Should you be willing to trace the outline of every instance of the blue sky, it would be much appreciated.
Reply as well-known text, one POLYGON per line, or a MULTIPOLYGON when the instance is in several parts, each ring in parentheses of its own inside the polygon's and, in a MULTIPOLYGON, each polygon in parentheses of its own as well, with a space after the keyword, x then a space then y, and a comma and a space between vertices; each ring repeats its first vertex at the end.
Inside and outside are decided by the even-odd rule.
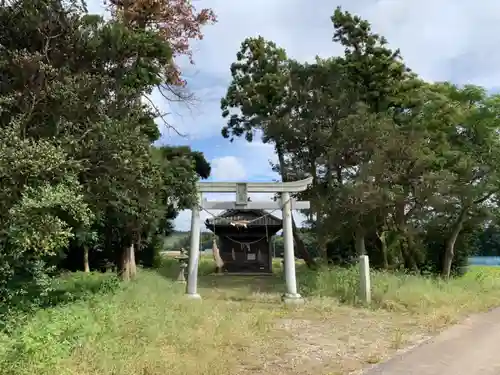
MULTIPOLYGON (((500 1, 496 0, 344 0, 335 2, 324 0, 199 0, 193 3, 199 7, 208 7, 214 10, 219 19, 218 24, 204 28, 205 38, 201 41, 193 43, 195 66, 183 61, 179 61, 188 83, 188 88, 198 99, 190 106, 173 106, 154 95, 152 99, 161 107, 170 112, 169 121, 180 131, 189 136, 182 138, 163 129, 162 142, 170 144, 187 144, 196 150, 203 151, 213 168, 212 180, 229 180, 268 181, 278 178, 271 170, 268 160, 275 160, 273 148, 258 141, 251 144, 241 141, 231 143, 219 134, 224 122, 220 115, 220 99, 225 93, 230 77, 229 67, 244 37, 261 35, 272 40, 287 50, 289 56, 302 61, 312 60, 317 55, 324 57, 341 54, 342 49, 331 41, 333 30, 329 16, 338 5, 371 21, 374 30, 387 38, 392 46, 400 49, 407 64, 424 78, 433 81, 450 80, 457 83, 471 83, 483 85, 491 89, 500 87, 500 1)), ((176 227, 181 230, 189 230, 190 211, 182 211, 176 221, 176 227)), ((90 12, 102 12, 102 7, 97 0, 93 0, 88 3, 90 12)), ((214 195, 208 199, 221 199, 222 195, 214 195)))

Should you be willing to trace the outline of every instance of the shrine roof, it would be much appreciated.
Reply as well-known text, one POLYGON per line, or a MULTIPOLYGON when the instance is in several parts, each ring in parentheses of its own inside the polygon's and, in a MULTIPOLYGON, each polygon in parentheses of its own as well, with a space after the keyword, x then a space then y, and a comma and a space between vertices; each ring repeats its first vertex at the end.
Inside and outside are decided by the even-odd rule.
POLYGON ((238 223, 253 227, 261 226, 280 227, 282 226, 282 220, 268 212, 264 210, 254 209, 231 209, 223 212, 219 215, 206 219, 205 222, 206 226, 233 226, 238 223))

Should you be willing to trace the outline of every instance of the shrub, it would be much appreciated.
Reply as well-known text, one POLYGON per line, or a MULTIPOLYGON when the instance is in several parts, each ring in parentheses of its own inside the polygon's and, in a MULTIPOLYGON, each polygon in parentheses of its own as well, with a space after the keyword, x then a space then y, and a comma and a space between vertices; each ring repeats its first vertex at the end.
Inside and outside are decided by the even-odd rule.
POLYGON ((164 237, 160 235, 155 235, 140 251, 136 252, 136 259, 137 263, 145 268, 159 268, 161 265, 161 253, 164 249, 164 237))

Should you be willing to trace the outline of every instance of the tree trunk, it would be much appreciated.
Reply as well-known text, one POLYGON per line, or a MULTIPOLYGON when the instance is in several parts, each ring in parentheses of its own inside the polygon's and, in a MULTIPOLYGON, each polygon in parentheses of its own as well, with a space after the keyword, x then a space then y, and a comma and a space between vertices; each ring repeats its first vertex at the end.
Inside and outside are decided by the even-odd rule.
MULTIPOLYGON (((213 257, 216 265, 216 268, 215 273, 220 274, 218 273, 222 273, 224 265, 224 263, 220 255, 220 252, 215 239, 213 239, 212 252, 213 257)), ((234 248, 233 251, 234 253, 234 248)))
POLYGON ((130 254, 129 247, 122 249, 120 266, 118 268, 118 273, 120 278, 124 281, 129 281, 130 279, 130 254))
POLYGON ((405 269, 410 270, 418 274, 419 269, 414 257, 413 258, 412 252, 408 238, 405 233, 399 232, 399 244, 401 256, 403 260, 405 269))
POLYGON ((129 255, 129 267, 130 279, 134 279, 135 278, 137 274, 137 270, 135 258, 135 245, 133 241, 128 249, 129 255))
POLYGON ((418 273, 420 272, 418 264, 416 259, 416 255, 414 243, 412 237, 411 237, 407 235, 405 238, 408 257, 410 268, 413 272, 418 273))
POLYGON ((450 236, 446 242, 445 247, 445 252, 443 262, 442 277, 446 279, 450 277, 451 273, 451 269, 454 256, 454 248, 459 235, 462 229, 467 216, 467 208, 463 208, 460 213, 459 216, 453 226, 450 236))
POLYGON ((400 237, 400 244, 401 254, 405 263, 405 268, 417 273, 419 272, 419 268, 414 255, 414 248, 411 236, 408 231, 407 224, 407 215, 405 215, 405 201, 398 201, 395 205, 394 219, 395 223, 395 229, 397 230, 400 237))
POLYGON ((83 252, 84 252, 83 256, 84 268, 84 272, 88 273, 89 271, 90 273, 89 258, 89 250, 88 246, 84 245, 83 248, 83 252))
POLYGON ((355 245, 356 255, 359 256, 366 255, 365 239, 365 235, 363 230, 362 228, 358 228, 355 234, 355 245))
MULTIPOLYGON (((303 259, 308 267, 309 268, 316 268, 317 265, 314 259, 309 253, 306 248, 304 243, 298 233, 296 224, 292 214, 292 222, 293 236, 296 247, 296 251, 299 257, 303 259)), ((285 169, 286 168, 285 164, 284 153, 281 145, 277 143, 276 146, 277 155, 278 155, 279 168, 281 176, 283 182, 288 182, 288 176, 285 169)))
POLYGON ((318 236, 318 246, 321 251, 323 258, 324 263, 327 264, 329 260, 328 255, 328 250, 327 246, 328 242, 328 239, 321 233, 322 234, 317 234, 318 236))
POLYGON ((387 231, 383 230, 381 233, 377 233, 377 237, 378 237, 381 243, 381 249, 383 261, 383 267, 386 271, 389 267, 388 256, 388 250, 387 241, 386 234, 387 236, 387 231))

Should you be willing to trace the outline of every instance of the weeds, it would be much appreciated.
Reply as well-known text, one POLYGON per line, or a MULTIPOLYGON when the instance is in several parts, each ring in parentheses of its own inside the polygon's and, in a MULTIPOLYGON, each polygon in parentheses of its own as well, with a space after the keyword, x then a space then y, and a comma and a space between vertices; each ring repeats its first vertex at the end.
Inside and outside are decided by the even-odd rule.
MULTIPOLYGON (((425 313, 442 308, 454 308, 458 313, 484 310, 492 306, 500 305, 500 270, 484 268, 475 268, 463 277, 453 279, 447 282, 438 278, 418 276, 404 273, 400 273, 377 271, 371 271, 372 297, 372 307, 414 313, 425 313)), ((358 267, 346 268, 323 268, 318 272, 314 272, 301 267, 299 274, 299 283, 303 294, 314 297, 332 297, 337 299, 342 303, 358 305, 359 275, 358 267)))
MULTIPOLYGON (((120 284, 112 274, 69 274, 53 281, 51 297, 46 300, 46 306, 17 320, 13 319, 9 332, 0 334, 0 374, 5 375, 53 375, 108 375, 211 374, 242 373, 246 365, 254 371, 269 356, 279 357, 280 351, 290 340, 277 334, 274 325, 277 318, 317 320, 333 324, 318 331, 325 335, 320 341, 325 345, 332 339, 331 347, 340 348, 345 344, 367 355, 352 355, 360 364, 378 360, 386 354, 405 345, 409 333, 426 325, 431 330, 450 323, 467 313, 484 310, 500 303, 500 273, 494 269, 476 268, 464 277, 447 282, 413 275, 372 272, 373 304, 370 310, 348 307, 357 304, 358 276, 357 269, 326 268, 314 273, 298 265, 300 291, 309 301, 300 311, 286 311, 279 302, 279 294, 285 289, 280 274, 259 280, 225 277, 217 277, 205 284, 207 276, 200 276, 200 292, 205 299, 199 304, 183 298, 184 286, 174 282, 177 270, 175 261, 167 261, 160 272, 141 270, 139 279, 126 285, 120 284), (262 283, 260 292, 255 292, 248 286, 255 281, 262 283), (373 348, 369 337, 377 338, 377 348, 373 348), (242 299, 228 298, 229 293, 242 299)), ((201 264, 202 275, 210 271, 212 264, 204 259, 201 264)))

